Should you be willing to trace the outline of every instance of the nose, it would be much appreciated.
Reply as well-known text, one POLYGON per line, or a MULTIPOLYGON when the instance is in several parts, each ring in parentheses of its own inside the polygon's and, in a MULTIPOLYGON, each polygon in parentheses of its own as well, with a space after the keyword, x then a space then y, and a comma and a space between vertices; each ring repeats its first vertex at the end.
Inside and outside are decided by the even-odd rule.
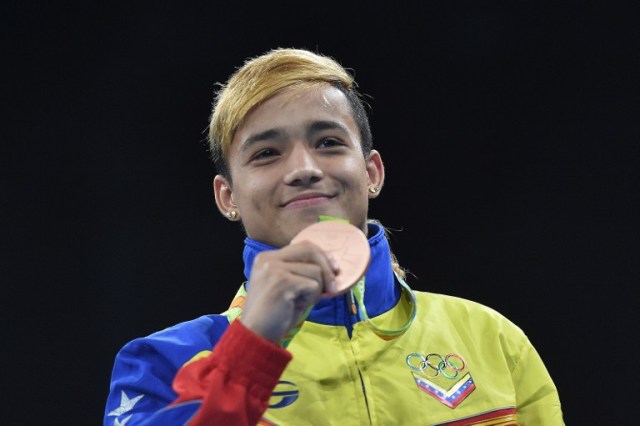
POLYGON ((297 144, 292 149, 288 157, 286 166, 288 171, 285 176, 285 183, 289 185, 307 185, 318 181, 322 178, 323 173, 313 153, 313 149, 301 144, 297 144))

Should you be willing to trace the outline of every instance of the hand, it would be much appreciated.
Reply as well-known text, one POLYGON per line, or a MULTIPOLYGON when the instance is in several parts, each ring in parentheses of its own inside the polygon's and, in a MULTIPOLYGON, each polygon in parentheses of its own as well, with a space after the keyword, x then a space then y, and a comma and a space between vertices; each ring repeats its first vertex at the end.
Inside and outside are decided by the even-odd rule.
POLYGON ((335 291, 335 277, 338 272, 337 262, 316 245, 308 241, 302 242, 286 246, 278 250, 260 252, 255 258, 248 287, 248 291, 240 321, 249 329, 271 342, 278 343, 292 327, 296 325, 307 308, 316 303, 322 293, 335 291))

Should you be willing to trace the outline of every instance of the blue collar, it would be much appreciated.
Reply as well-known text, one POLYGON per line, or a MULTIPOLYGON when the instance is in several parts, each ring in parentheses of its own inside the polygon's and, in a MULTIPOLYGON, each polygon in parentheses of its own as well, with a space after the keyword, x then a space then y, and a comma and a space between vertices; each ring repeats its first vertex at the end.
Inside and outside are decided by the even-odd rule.
MULTIPOLYGON (((371 249, 371 261, 365 276, 365 304, 369 317, 372 318, 389 310, 397 303, 400 297, 400 288, 395 283, 391 260, 390 248, 383 227, 374 223, 368 223, 369 244, 371 249)), ((344 325, 350 330, 353 323, 361 320, 356 316, 352 316, 350 312, 351 302, 348 293, 332 298, 323 298, 313 308, 308 318, 309 321, 330 325, 344 325)), ((253 263, 257 254, 263 251, 277 249, 247 237, 243 254, 245 277, 249 280, 253 263)))

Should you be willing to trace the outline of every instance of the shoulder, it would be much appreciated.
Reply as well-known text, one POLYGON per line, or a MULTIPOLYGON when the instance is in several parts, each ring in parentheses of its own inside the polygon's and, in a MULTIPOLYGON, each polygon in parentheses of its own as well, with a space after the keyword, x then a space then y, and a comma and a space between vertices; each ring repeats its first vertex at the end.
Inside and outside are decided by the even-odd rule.
POLYGON ((201 351, 210 350, 218 341, 229 325, 227 317, 220 315, 205 315, 195 319, 182 322, 145 336, 134 339, 126 343, 119 351, 118 357, 127 356, 133 356, 145 358, 151 358, 160 357, 171 364, 179 366, 201 351))
POLYGON ((437 293, 415 291, 419 310, 422 311, 426 320, 435 321, 441 324, 447 323, 457 328, 463 328, 478 332, 485 332, 492 331, 496 333, 505 334, 516 340, 525 340, 526 336, 521 328, 500 312, 493 308, 478 302, 461 297, 437 293))
POLYGON ((418 299, 422 300, 422 303, 426 303, 434 308, 440 308, 440 309, 469 311, 477 313, 483 312, 482 313, 498 317, 504 317, 501 313, 489 306, 472 300, 457 296, 449 295, 441 293, 437 293, 420 291, 414 291, 418 299))
POLYGON ((431 334, 430 339, 437 339, 448 344, 453 342, 462 347, 469 353, 476 353, 491 357, 505 359, 510 370, 514 369, 522 355, 533 348, 528 337, 522 329, 504 315, 493 308, 478 302, 459 297, 442 294, 425 292, 415 292, 418 306, 418 328, 422 333, 431 334))

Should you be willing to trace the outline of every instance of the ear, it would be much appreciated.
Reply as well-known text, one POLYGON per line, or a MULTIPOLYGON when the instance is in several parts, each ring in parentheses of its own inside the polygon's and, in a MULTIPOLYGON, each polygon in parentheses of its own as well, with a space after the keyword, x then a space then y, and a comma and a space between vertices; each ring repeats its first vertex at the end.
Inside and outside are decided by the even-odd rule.
POLYGON ((228 180, 221 175, 216 175, 213 181, 213 187, 216 204, 220 212, 227 218, 236 219, 239 215, 238 208, 233 199, 233 190, 228 180), (236 212, 233 218, 228 215, 232 212, 236 212))
POLYGON ((366 168, 369 180, 369 189, 375 188, 375 191, 369 191, 369 198, 375 198, 379 195, 384 183, 385 174, 384 167, 381 157, 380 153, 376 150, 371 150, 368 158, 366 164, 366 168))

